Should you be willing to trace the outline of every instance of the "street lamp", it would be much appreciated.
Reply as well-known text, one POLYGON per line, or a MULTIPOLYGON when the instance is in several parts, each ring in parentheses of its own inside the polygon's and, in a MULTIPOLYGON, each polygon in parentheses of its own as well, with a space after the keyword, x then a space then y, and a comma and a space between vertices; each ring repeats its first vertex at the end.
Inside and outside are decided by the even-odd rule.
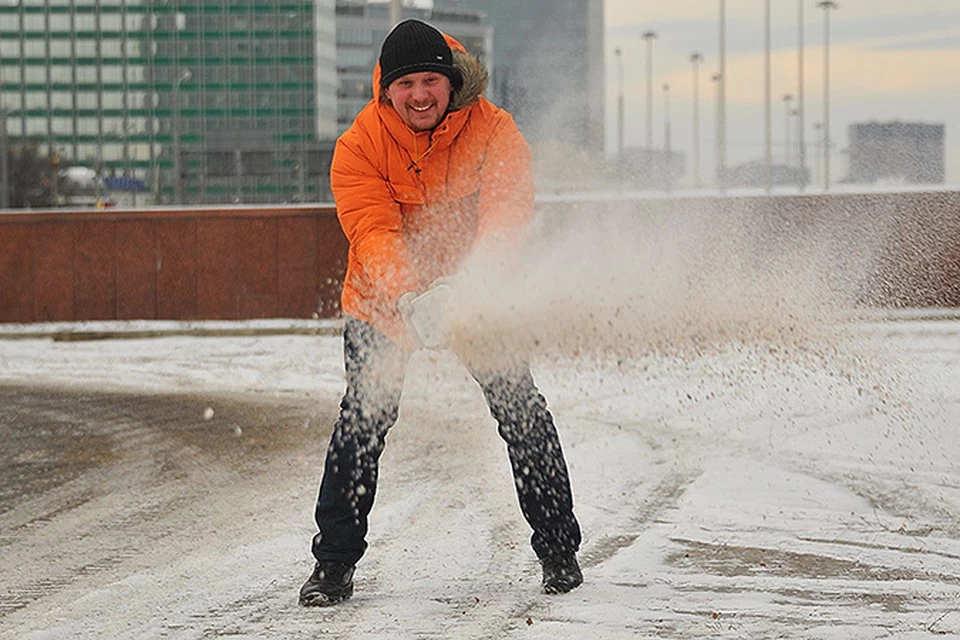
POLYGON ((662 166, 664 184, 667 191, 671 190, 671 182, 672 178, 671 171, 671 158, 672 154, 671 133, 670 110, 670 85, 665 82, 662 86, 664 102, 664 152, 662 166))
POLYGON ((722 192, 725 188, 726 174, 726 83, 727 79, 726 64, 726 5, 725 0, 720 0, 719 23, 719 72, 714 78, 717 83, 717 101, 718 105, 717 110, 717 181, 722 192))
POLYGON ((799 189, 802 193, 806 186, 806 146, 805 123, 805 107, 804 52, 804 4, 806 0, 798 0, 798 92, 797 96, 798 134, 798 161, 799 165, 798 178, 799 189))
POLYGON ((180 139, 181 115, 181 100, 180 89, 182 82, 189 80, 192 76, 192 72, 188 69, 184 69, 179 72, 175 80, 174 87, 174 102, 173 139, 175 204, 182 204, 183 200, 183 187, 181 161, 180 139))
POLYGON ((653 90, 652 86, 653 66, 652 58, 653 56, 653 43, 657 38, 656 32, 652 30, 647 30, 641 35, 642 39, 646 41, 647 45, 646 94, 646 145, 649 161, 649 154, 653 147, 653 120, 652 116, 653 106, 653 90))
POLYGON ((789 169, 792 161, 791 130, 791 117, 794 112, 790 107, 794 97, 790 92, 783 95, 785 123, 785 151, 784 156, 785 160, 785 164, 789 169))
POLYGON ((830 130, 830 84, 829 80, 830 60, 830 10, 838 8, 838 4, 832 0, 822 0, 816 5, 824 10, 824 87, 823 91, 824 101, 823 106, 824 112, 823 116, 824 138, 823 158, 824 170, 824 192, 830 191, 830 149, 831 145, 830 130))
POLYGON ((723 81, 722 74, 716 73, 711 76, 711 80, 714 84, 716 89, 716 96, 715 100, 716 104, 715 131, 716 179, 717 185, 722 193, 725 189, 725 167, 723 157, 723 143, 721 134, 723 118, 722 111, 722 93, 723 81))
POLYGON ((390 28, 391 28, 401 21, 402 17, 402 5, 401 0, 390 0, 390 14, 389 12, 390 28))
POLYGON ((765 41, 764 70, 765 101, 764 118, 765 162, 765 187, 767 194, 772 190, 773 180, 772 128, 772 100, 771 77, 771 15, 770 0, 764 0, 764 37, 765 41))
POLYGON ((695 188, 701 188, 700 177, 700 126, 699 103, 699 77, 700 67, 703 61, 703 55, 698 52, 694 52, 690 57, 693 68, 693 124, 692 128, 693 138, 693 182, 695 188))
POLYGON ((614 51, 617 62, 618 70, 618 87, 617 110, 617 144, 618 162, 622 162, 622 158, 624 149, 624 78, 622 52, 622 48, 618 47, 614 51))

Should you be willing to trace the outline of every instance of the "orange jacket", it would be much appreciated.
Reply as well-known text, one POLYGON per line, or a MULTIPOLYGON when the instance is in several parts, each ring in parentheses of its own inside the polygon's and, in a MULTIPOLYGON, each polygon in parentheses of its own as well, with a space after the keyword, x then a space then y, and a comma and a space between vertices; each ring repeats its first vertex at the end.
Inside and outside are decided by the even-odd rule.
POLYGON ((413 132, 388 102, 381 100, 379 63, 373 75, 374 97, 357 116, 351 127, 338 139, 332 161, 331 181, 338 217, 349 244, 348 266, 341 300, 344 313, 367 322, 405 348, 412 345, 396 310, 396 302, 404 292, 424 290, 437 277, 453 274, 477 243, 507 244, 519 248, 533 210, 534 191, 529 148, 510 115, 481 96, 486 87, 486 70, 455 39, 445 36, 454 52, 454 64, 464 77, 463 86, 453 94, 447 115, 432 132, 413 132))

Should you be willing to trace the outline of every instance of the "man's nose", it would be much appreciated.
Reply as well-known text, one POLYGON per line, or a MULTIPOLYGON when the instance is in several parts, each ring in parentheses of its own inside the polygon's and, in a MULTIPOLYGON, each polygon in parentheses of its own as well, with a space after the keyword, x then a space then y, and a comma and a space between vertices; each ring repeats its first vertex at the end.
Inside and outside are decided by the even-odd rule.
POLYGON ((429 97, 429 93, 425 85, 421 83, 416 83, 412 88, 412 97, 416 100, 420 100, 425 99, 429 97))

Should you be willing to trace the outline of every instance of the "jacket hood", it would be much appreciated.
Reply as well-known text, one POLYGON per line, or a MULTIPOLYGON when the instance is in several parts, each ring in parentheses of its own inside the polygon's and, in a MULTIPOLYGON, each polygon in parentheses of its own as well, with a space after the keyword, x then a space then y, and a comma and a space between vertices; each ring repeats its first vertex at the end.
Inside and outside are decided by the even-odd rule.
MULTIPOLYGON (((453 66, 460 74, 462 81, 460 88, 453 91, 448 111, 454 111, 464 108, 481 97, 486 90, 488 83, 488 72, 480 60, 468 53, 464 47, 454 38, 446 34, 442 34, 453 52, 453 66)), ((378 102, 387 101, 380 88, 381 68, 378 60, 373 73, 373 88, 374 100, 378 102)))

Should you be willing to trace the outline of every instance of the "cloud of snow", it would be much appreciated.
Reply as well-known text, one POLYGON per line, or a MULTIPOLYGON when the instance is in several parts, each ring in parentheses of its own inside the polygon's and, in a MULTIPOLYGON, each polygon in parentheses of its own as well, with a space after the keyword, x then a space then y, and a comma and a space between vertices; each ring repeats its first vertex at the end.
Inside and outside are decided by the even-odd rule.
POLYGON ((859 306, 870 293, 869 282, 888 228, 879 214, 863 225, 863 219, 830 214, 816 219, 771 210, 772 204, 724 208, 707 199, 666 203, 662 211, 630 211, 613 203, 559 213, 543 213, 521 268, 475 261, 466 267, 454 289, 448 329, 452 348, 468 363, 496 366, 511 358, 564 357, 633 358, 649 352, 695 355, 735 342, 761 343, 784 347, 832 339, 837 321, 859 306))

